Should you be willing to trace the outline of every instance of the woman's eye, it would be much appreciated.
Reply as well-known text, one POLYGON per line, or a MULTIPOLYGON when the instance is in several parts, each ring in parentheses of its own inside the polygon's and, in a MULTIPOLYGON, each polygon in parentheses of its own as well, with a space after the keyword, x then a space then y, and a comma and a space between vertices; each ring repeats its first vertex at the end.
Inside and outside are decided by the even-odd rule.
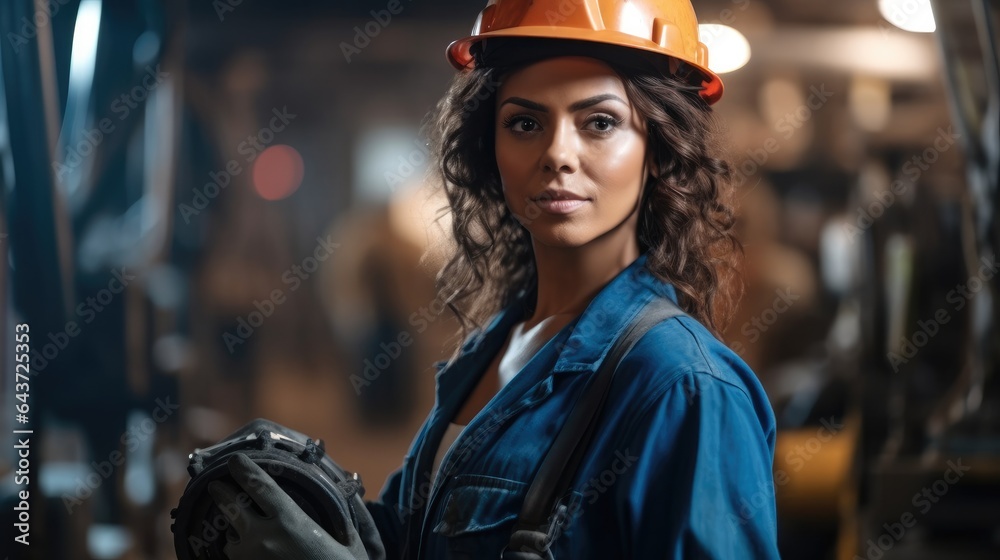
POLYGON ((515 124, 515 128, 519 124, 521 125, 519 131, 526 132, 530 132, 528 131, 534 130, 536 123, 528 119, 519 119, 515 124))
POLYGON ((588 124, 591 125, 596 132, 605 133, 609 133, 621 123, 621 120, 607 115, 602 115, 592 119, 588 124))
POLYGON ((504 120, 502 127, 509 128, 516 133, 522 133, 531 132, 536 129, 537 125, 532 119, 522 116, 517 117, 510 117, 504 120))

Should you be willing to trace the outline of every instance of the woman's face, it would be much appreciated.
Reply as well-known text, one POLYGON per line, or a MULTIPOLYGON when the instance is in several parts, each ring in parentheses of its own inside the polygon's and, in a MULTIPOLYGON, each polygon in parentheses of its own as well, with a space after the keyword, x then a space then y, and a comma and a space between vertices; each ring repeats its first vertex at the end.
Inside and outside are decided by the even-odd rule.
POLYGON ((502 83, 498 92, 495 129, 496 157, 506 203, 514 215, 530 232, 535 243, 558 247, 579 247, 618 228, 630 228, 631 239, 635 239, 636 217, 646 174, 647 131, 644 120, 631 105, 621 80, 611 67, 598 60, 584 57, 561 57, 541 61, 511 73, 502 83))

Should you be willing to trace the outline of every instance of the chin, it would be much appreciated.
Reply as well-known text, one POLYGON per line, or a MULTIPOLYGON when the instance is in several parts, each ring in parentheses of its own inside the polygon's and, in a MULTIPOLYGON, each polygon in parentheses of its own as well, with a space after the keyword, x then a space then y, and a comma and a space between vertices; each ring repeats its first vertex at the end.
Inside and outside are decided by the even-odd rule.
POLYGON ((548 247, 559 248, 576 248, 581 247, 589 243, 599 236, 592 228, 581 224, 560 224, 548 225, 536 223, 528 230, 534 242, 548 247))

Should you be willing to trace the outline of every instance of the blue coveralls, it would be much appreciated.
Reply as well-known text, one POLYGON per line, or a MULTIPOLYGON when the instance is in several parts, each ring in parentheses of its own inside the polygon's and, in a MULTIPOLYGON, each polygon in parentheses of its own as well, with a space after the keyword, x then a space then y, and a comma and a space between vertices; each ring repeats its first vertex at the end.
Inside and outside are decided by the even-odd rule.
MULTIPOLYGON (((571 522, 552 547, 556 560, 699 558, 729 559, 778 558, 772 465, 776 423, 765 393, 749 366, 694 319, 681 315, 654 326, 622 361, 594 439, 575 479, 571 522)), ((443 434, 516 323, 526 318, 527 295, 523 294, 464 342, 460 355, 449 365, 438 362, 436 403, 399 468, 388 480, 378 502, 368 502, 390 559, 497 559, 506 544, 528 486, 586 380, 595 373, 598 362, 645 303, 658 296, 676 300, 674 287, 657 279, 644 267, 644 253, 601 290, 584 312, 548 341, 519 373, 473 419, 444 458, 433 486, 429 470, 443 434)))

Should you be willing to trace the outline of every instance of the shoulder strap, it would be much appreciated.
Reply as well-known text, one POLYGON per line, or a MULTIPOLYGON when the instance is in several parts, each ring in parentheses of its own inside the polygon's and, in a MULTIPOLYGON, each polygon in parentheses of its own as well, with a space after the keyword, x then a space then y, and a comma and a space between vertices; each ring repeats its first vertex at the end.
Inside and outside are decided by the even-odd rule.
POLYGON ((686 314, 666 297, 656 297, 645 306, 617 340, 602 361, 595 376, 581 395, 544 459, 528 490, 514 530, 545 531, 555 504, 566 492, 592 439, 618 366, 621 360, 651 327, 674 316, 686 314))

